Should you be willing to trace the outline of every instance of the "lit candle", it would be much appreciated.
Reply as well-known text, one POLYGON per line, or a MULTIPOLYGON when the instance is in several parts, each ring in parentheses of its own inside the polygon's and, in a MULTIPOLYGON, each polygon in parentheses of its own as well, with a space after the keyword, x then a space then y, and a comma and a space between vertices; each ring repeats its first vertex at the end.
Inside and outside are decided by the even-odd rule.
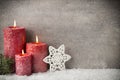
POLYGON ((33 58, 33 72, 46 72, 48 69, 47 64, 43 62, 43 60, 48 54, 47 48, 47 44, 42 42, 39 42, 38 40, 38 36, 36 36, 36 42, 28 43, 26 45, 26 52, 32 54, 33 58))
POLYGON ((32 58, 31 54, 25 53, 24 54, 24 50, 23 49, 21 54, 17 54, 15 55, 15 59, 16 65, 15 63, 16 67, 16 74, 19 75, 31 75, 32 71, 32 58))
POLYGON ((16 22, 14 19, 14 25, 12 26, 10 26, 6 28, 5 27, 3 31, 4 33, 4 53, 5 57, 13 58, 14 59, 15 58, 15 54, 19 54, 24 47, 25 45, 26 39, 26 35, 25 28, 24 27, 20 27, 16 26, 16 22))

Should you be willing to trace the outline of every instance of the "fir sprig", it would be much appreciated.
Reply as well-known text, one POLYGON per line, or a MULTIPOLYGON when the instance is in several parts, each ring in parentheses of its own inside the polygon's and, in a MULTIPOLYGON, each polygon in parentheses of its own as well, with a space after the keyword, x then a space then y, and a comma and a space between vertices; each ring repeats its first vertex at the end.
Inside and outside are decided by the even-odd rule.
POLYGON ((13 71, 13 67, 14 61, 13 60, 9 58, 5 58, 1 53, 0 55, 0 75, 12 73, 13 71))

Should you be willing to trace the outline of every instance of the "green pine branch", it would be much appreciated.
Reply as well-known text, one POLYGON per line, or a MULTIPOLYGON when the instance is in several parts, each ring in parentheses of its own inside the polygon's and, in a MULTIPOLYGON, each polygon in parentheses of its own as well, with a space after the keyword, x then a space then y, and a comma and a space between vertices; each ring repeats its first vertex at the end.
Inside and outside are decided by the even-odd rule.
POLYGON ((13 60, 9 58, 5 58, 1 53, 0 55, 0 75, 12 73, 13 71, 13 67, 14 61, 13 60))

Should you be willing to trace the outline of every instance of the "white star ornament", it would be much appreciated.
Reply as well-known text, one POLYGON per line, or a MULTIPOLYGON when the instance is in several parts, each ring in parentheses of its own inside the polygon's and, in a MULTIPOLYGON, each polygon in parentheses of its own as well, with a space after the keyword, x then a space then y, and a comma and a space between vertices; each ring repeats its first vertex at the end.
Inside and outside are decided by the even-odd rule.
POLYGON ((53 71, 51 72, 58 70, 64 70, 65 68, 65 62, 71 59, 71 56, 67 54, 65 54, 65 47, 66 46, 62 45, 57 49, 53 48, 55 47, 49 46, 49 52, 50 54, 42 60, 45 61, 43 62, 50 64, 50 71, 53 71))

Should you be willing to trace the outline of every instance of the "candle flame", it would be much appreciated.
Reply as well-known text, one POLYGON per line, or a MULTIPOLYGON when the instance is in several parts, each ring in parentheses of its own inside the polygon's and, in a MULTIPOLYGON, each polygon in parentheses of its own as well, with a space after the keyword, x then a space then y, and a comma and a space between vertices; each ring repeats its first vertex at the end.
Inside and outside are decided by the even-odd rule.
POLYGON ((24 50, 22 48, 22 55, 24 55, 24 50))
POLYGON ((14 20, 14 27, 16 27, 16 20, 14 20))
POLYGON ((38 36, 36 34, 36 43, 38 43, 38 36))

